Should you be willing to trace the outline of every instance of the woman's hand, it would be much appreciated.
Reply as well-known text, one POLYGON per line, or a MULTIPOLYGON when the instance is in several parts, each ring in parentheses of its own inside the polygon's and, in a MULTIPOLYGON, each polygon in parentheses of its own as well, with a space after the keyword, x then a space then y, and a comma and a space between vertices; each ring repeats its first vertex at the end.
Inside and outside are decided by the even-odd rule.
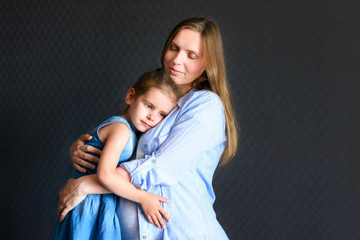
POLYGON ((70 211, 78 205, 87 195, 81 192, 81 179, 69 179, 66 184, 59 193, 58 213, 60 214, 59 221, 60 222, 62 222, 65 218, 68 212, 70 211))
POLYGON ((166 228, 166 226, 163 220, 163 216, 165 218, 167 222, 170 222, 171 220, 167 213, 161 205, 159 201, 168 203, 170 200, 158 195, 150 193, 144 191, 144 194, 142 198, 139 202, 141 204, 143 211, 149 222, 155 225, 160 228, 166 228))
POLYGON ((89 145, 85 145, 85 142, 93 138, 90 134, 83 134, 73 144, 70 149, 70 152, 71 162, 75 169, 77 169, 79 172, 86 173, 86 168, 90 169, 94 169, 95 167, 94 165, 86 161, 97 163, 98 163, 99 159, 99 158, 88 153, 89 152, 100 156, 101 154, 101 150, 89 145))

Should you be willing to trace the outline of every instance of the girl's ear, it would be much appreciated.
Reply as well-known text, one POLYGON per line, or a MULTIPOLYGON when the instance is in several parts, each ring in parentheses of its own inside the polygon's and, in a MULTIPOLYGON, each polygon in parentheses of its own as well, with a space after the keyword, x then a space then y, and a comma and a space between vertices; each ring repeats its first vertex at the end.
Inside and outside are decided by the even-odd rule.
POLYGON ((129 88, 126 95, 126 99, 125 99, 127 104, 130 105, 131 105, 134 100, 135 96, 135 90, 134 88, 130 88, 130 90, 129 88))

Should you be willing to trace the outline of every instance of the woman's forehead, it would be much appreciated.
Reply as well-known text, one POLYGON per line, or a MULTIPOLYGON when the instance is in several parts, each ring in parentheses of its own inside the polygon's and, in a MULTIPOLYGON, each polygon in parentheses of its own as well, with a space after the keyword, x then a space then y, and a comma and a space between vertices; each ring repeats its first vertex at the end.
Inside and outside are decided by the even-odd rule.
POLYGON ((199 53, 200 55, 202 52, 202 38, 200 33, 196 31, 189 29, 181 29, 174 37, 172 41, 172 43, 176 44, 179 47, 185 50, 199 53))

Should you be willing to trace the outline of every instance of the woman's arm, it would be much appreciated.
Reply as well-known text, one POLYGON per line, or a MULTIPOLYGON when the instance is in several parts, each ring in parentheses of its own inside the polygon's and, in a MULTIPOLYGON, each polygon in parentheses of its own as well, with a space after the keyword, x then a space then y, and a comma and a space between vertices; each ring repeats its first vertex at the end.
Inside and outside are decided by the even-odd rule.
POLYGON ((58 211, 60 214, 59 222, 63 221, 68 212, 72 210, 76 206, 89 194, 103 194, 112 192, 117 195, 139 203, 140 203, 149 221, 159 227, 166 227, 162 217, 163 215, 167 221, 170 222, 170 218, 160 204, 159 201, 165 202, 169 202, 169 200, 160 196, 146 192, 137 188, 132 184, 130 182, 130 175, 124 168, 116 168, 117 163, 123 149, 128 141, 129 135, 129 129, 123 124, 119 123, 109 125, 101 129, 100 133, 106 142, 98 168, 98 174, 94 175, 89 175, 76 179, 70 179, 59 194, 59 200, 58 211))
MULTIPOLYGON (((87 195, 92 194, 106 194, 111 192, 100 183, 97 174, 83 176, 77 179, 69 179, 65 185, 59 193, 58 213, 60 214, 59 221, 61 222, 66 218, 67 213, 77 206, 87 195)), ((171 221, 169 216, 159 203, 159 201, 165 202, 169 202, 169 200, 158 195, 154 194, 148 193, 144 191, 137 189, 138 191, 142 191, 144 195, 139 201, 149 221, 157 226, 162 228, 166 227, 164 223, 160 214, 169 222, 171 221)), ((130 182, 130 175, 124 168, 118 167, 116 171, 120 175, 130 184, 133 186, 130 182)))
POLYGON ((58 213, 60 214, 59 221, 62 222, 69 211, 70 211, 75 207, 89 194, 104 194, 111 192, 104 187, 103 187, 98 180, 97 176, 95 174, 91 175, 87 175, 76 179, 69 179, 65 185, 59 193, 58 213))
MULTIPOLYGON (((58 211, 60 215, 59 219, 61 223, 69 211, 70 211, 80 203, 87 195, 92 194, 106 194, 111 192, 107 189, 99 182, 98 177, 94 174, 90 175, 86 175, 77 179, 69 179, 65 185, 59 193, 58 211)), ((117 173, 125 178, 129 183, 131 179, 129 174, 124 168, 118 167, 117 169, 117 173)))
POLYGON ((97 163, 99 162, 99 158, 93 155, 92 155, 88 153, 92 153, 100 156, 102 151, 101 150, 89 145, 85 145, 85 142, 93 138, 90 134, 83 134, 73 144, 70 149, 70 152, 71 162, 75 169, 77 169, 79 172, 86 173, 86 169, 84 167, 88 168, 89 169, 94 169, 95 167, 96 166, 86 161, 97 163))

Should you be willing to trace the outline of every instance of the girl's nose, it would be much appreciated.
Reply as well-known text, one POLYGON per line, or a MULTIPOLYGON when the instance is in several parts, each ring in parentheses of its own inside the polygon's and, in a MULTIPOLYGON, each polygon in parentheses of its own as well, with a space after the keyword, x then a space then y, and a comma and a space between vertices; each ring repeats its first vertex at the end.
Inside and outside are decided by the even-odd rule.
POLYGON ((152 121, 154 120, 154 117, 152 113, 149 113, 147 116, 148 119, 152 121))

